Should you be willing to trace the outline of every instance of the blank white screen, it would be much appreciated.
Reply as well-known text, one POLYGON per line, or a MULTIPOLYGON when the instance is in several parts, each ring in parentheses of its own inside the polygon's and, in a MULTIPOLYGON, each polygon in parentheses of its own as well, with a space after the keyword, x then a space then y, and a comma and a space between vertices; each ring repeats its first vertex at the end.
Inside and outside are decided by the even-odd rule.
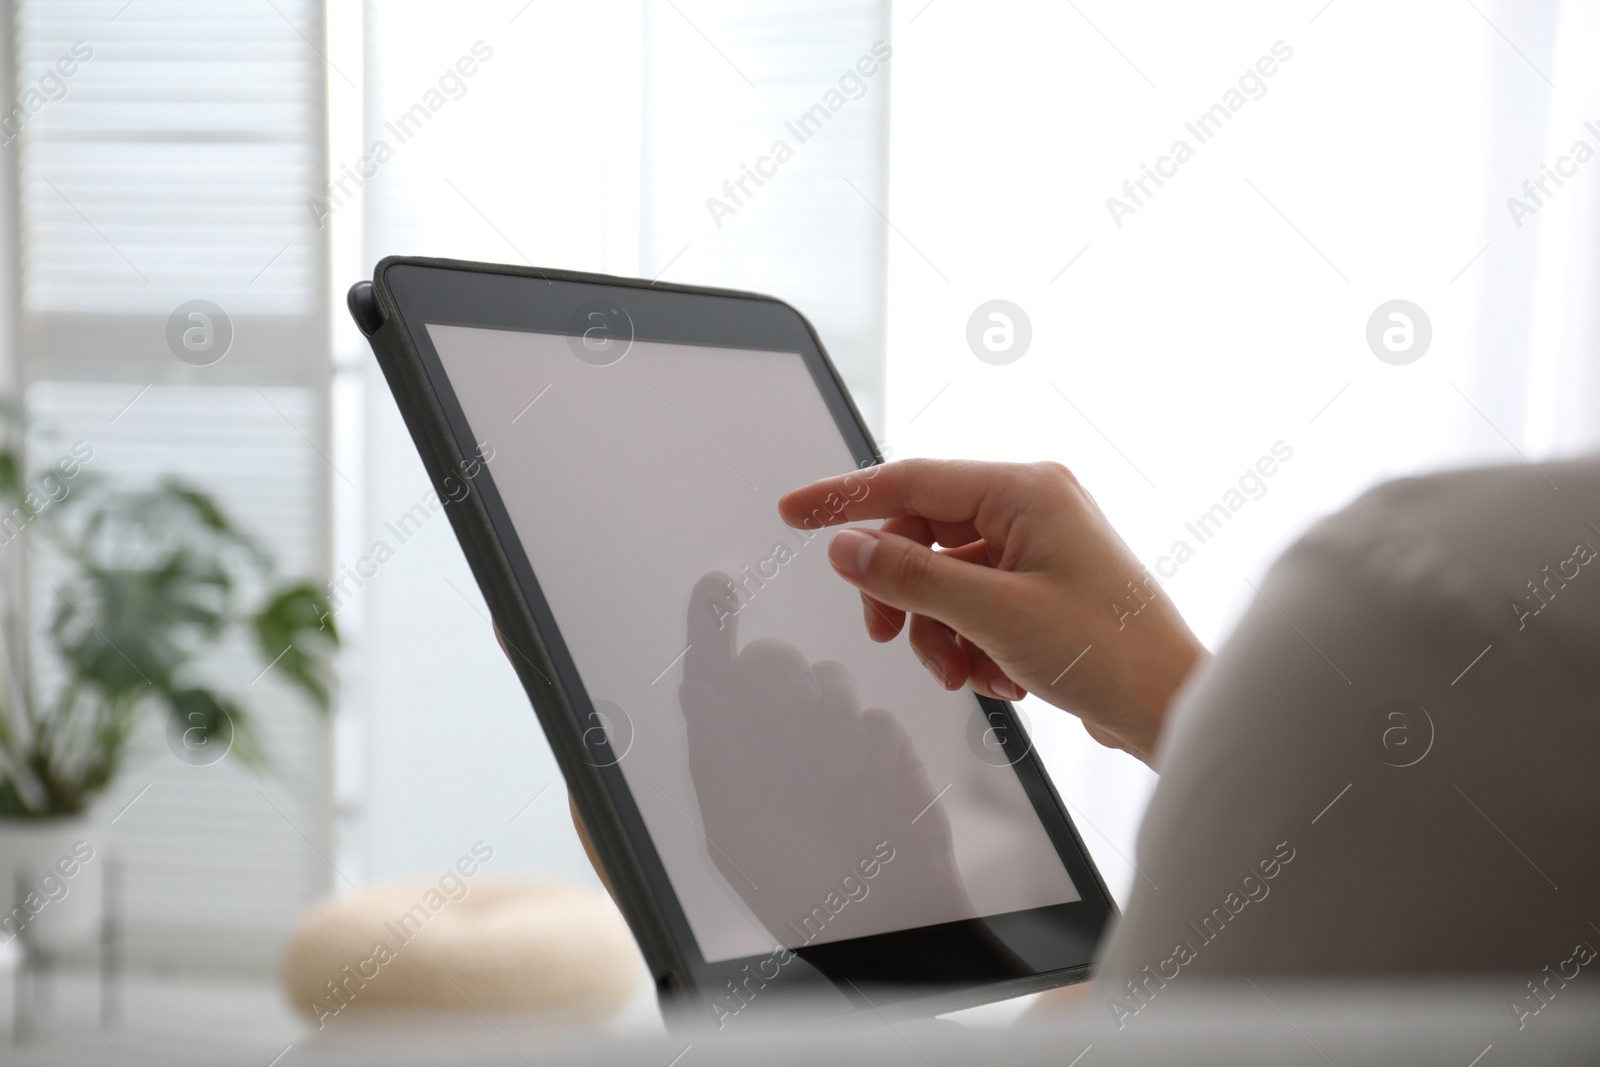
POLYGON ((826 533, 811 540, 780 522, 775 501, 793 487, 855 466, 800 354, 636 342, 621 361, 600 368, 575 357, 566 336, 429 324, 428 329, 477 441, 493 451, 490 471, 590 696, 621 708, 628 721, 612 728, 626 779, 706 958, 713 961, 878 933, 1075 901, 1080 897, 1012 770, 979 743, 981 710, 970 691, 943 691, 900 643, 877 646, 864 635, 861 599, 826 563, 826 533), (690 594, 713 571, 738 582, 720 609, 690 594), (713 622, 698 649, 690 648, 690 610, 713 622))

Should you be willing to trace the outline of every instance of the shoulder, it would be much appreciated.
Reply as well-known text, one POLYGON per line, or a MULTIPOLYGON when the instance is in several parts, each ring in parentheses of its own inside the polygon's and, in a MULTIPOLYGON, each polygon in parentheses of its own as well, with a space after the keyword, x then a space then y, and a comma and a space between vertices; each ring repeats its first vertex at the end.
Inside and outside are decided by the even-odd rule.
POLYGON ((1492 580, 1506 568, 1524 564, 1524 554, 1584 538, 1600 538, 1600 455, 1574 460, 1459 470, 1393 480, 1371 489, 1342 510, 1321 520, 1285 554, 1277 567, 1338 563, 1359 575, 1377 574, 1389 581, 1407 583, 1454 574, 1458 579, 1492 580))
POLYGON ((1343 638, 1366 650, 1377 639, 1449 653, 1458 649, 1451 637, 1495 640, 1547 680, 1573 692, 1600 684, 1590 640, 1600 616, 1600 455, 1577 459, 1453 471, 1400 479, 1377 486, 1340 511, 1320 521, 1283 555, 1267 575, 1263 588, 1341 625, 1343 638))
POLYGON ((1105 961, 1106 974, 1130 977, 1185 944, 1201 972, 1385 971, 1524 963, 1565 918, 1527 911, 1527 900, 1549 890, 1542 869, 1560 885, 1600 886, 1600 862, 1575 855, 1565 843, 1600 834, 1600 784, 1581 768, 1598 737, 1591 696, 1600 686, 1592 636, 1600 626, 1600 565, 1576 563, 1575 544, 1599 546, 1600 462, 1584 461, 1452 472, 1386 483, 1315 525, 1271 568, 1234 633, 1180 698, 1157 755, 1162 776, 1139 836, 1138 879, 1105 961), (1553 576, 1532 623, 1512 611, 1515 597, 1546 572, 1553 576), (1538 871, 1506 848, 1484 811, 1543 863, 1538 871), (1471 917, 1514 913, 1533 916, 1486 932, 1471 917))

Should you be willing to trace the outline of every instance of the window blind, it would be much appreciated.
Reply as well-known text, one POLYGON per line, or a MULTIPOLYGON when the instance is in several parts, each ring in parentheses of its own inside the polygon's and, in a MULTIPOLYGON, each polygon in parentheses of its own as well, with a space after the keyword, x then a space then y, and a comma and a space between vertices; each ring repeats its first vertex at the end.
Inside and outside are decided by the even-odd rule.
MULTIPOLYGON (((325 578, 330 470, 327 464, 329 358, 326 241, 307 208, 323 181, 326 84, 342 76, 324 60, 323 5, 315 0, 138 0, 125 6, 81 0, 22 0, 16 5, 17 109, 0 124, 0 151, 17 152, 23 388, 32 427, 29 462, 42 468, 79 438, 95 448, 89 470, 118 484, 139 485, 173 473, 211 493, 293 573, 325 578), (232 329, 232 346, 218 363, 201 367, 177 357, 167 338, 167 320, 180 305, 199 298, 220 306, 232 329)), ((128 960, 196 968, 263 971, 275 966, 280 939, 301 910, 338 880, 329 865, 328 729, 300 697, 273 682, 242 643, 207 658, 209 678, 251 706, 274 765, 268 775, 250 775, 230 763, 194 768, 173 757, 153 714, 133 742, 124 772, 93 813, 122 864, 128 960)), ((49 623, 61 563, 40 552, 32 588, 36 633, 49 623)), ((41 655, 37 677, 48 684, 52 668, 41 655)))

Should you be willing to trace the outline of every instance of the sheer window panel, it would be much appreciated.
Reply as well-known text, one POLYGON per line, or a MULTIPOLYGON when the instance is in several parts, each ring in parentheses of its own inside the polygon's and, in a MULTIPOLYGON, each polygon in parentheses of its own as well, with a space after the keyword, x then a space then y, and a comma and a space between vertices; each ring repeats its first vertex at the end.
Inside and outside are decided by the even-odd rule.
MULTIPOLYGON (((77 438, 96 449, 91 471, 130 486, 173 473, 211 492, 278 557, 286 572, 324 577, 328 547, 327 385, 329 369, 326 245, 306 208, 324 167, 322 6, 314 2, 142 2, 117 12, 95 2, 27 0, 15 5, 19 90, 42 92, 17 141, 22 387, 31 422, 30 463, 46 467, 77 438), (202 368, 178 359, 165 338, 169 314, 194 298, 213 301, 231 322, 234 341, 220 362, 202 368)), ((197 769, 175 760, 153 721, 136 737, 127 770, 92 814, 105 825, 148 784, 149 788, 108 832, 126 871, 126 932, 131 962, 266 973, 276 966, 278 944, 300 910, 330 886, 327 726, 303 700, 267 677, 252 685, 260 666, 243 646, 225 648, 206 662, 217 683, 248 698, 276 764, 273 775, 247 777, 228 763, 197 769)), ((47 625, 56 600, 43 578, 59 574, 60 561, 40 552, 32 596, 36 628, 47 625)), ((40 655, 41 678, 56 669, 40 655)))
MULTIPOLYGON (((1528 316, 1524 326, 1530 341, 1524 434, 1519 442, 1531 457, 1600 448, 1600 317, 1593 294, 1600 289, 1600 169, 1570 161, 1577 141, 1600 151, 1600 137, 1589 125, 1600 112, 1600 66, 1592 61, 1600 41, 1600 7, 1580 2, 1566 2, 1543 9, 1511 9, 1524 48, 1546 47, 1528 53, 1547 64, 1556 92, 1513 53, 1491 72, 1496 88, 1489 96, 1498 105, 1491 118, 1496 142, 1531 126, 1531 135, 1541 140, 1520 153, 1494 153, 1487 162, 1493 185, 1504 196, 1517 195, 1524 205, 1529 202, 1520 185, 1543 171, 1533 160, 1570 173, 1520 231, 1512 220, 1508 202, 1496 196, 1485 208, 1500 251, 1519 245, 1523 263, 1535 256, 1525 288, 1528 316), (1543 130, 1514 113, 1514 104, 1532 96, 1533 114, 1548 97, 1543 130)), ((1488 307, 1505 307, 1506 297, 1495 288, 1499 278, 1486 273, 1476 289, 1488 307)), ((1483 363, 1491 366, 1506 354, 1487 337, 1480 341, 1483 363)))
MULTIPOLYGON (((639 3, 617 0, 575 5, 476 2, 441 5, 387 0, 365 5, 366 97, 362 154, 381 142, 393 152, 341 211, 359 211, 363 222, 357 272, 338 282, 341 290, 389 254, 431 255, 627 274, 638 273, 639 162, 639 3), (438 103, 424 120, 413 109, 438 103)), ((359 371, 361 475, 359 540, 336 560, 336 576, 349 573, 383 544, 394 556, 342 601, 341 614, 361 631, 360 765, 341 772, 352 784, 348 850, 371 881, 430 874, 452 863, 480 838, 497 850, 487 870, 498 875, 545 875, 599 888, 567 815, 564 785, 524 691, 494 640, 487 612, 446 518, 436 510, 414 531, 404 517, 429 498, 429 484, 387 387, 370 356, 363 353, 359 371)))
MULTIPOLYGON (((897 3, 890 265, 889 435, 902 453, 1061 460, 1076 471, 1149 567, 1165 560, 1164 586, 1209 644, 1225 637, 1264 569, 1310 523, 1377 481, 1436 467, 1521 460, 1535 442, 1524 436, 1524 407, 1566 402, 1567 443, 1593 438, 1593 403, 1574 397, 1593 375, 1592 332, 1576 299, 1593 264, 1594 244, 1555 256, 1507 223, 1504 198, 1562 142, 1484 117, 1543 112, 1555 25, 1574 26, 1573 5, 1536 11, 1491 4, 1490 16, 1528 55, 1520 56, 1477 13, 1420 8, 1384 12, 1335 5, 1319 13, 1256 2, 1207 9, 1168 2, 1071 8, 1039 3, 980 8, 897 3), (1430 315, 1434 337, 1425 358, 1403 368, 1380 362, 1365 343, 1366 320, 1381 302, 1411 299, 1430 315), (1032 347, 1016 363, 994 367, 976 359, 964 338, 969 315, 997 296, 1020 304, 1032 319, 1032 347), (1280 440, 1295 455, 1204 545, 1185 526, 1218 502, 1280 440), (1562 349, 1540 400, 1529 398, 1533 269, 1544 258, 1537 285, 1562 349), (1189 127, 1279 43, 1292 52, 1203 144, 1189 127), (1125 190, 1182 138, 1194 155, 1136 198, 1125 190), (1180 566, 1170 556, 1180 540, 1195 550, 1180 566), (1134 209, 1114 219, 1110 197, 1134 209), (1404 42, 1433 41, 1425 57, 1404 42), (1519 104, 1490 107, 1510 90, 1519 104)), ((1153 776, 1094 744, 1060 711, 1029 701, 1042 748, 1070 805, 1084 805, 1085 837, 1119 892, 1134 879, 1134 835, 1153 776)), ((1568 91, 1594 42, 1592 32, 1563 46, 1574 57, 1552 78, 1568 91)), ((1593 207, 1575 195, 1567 208, 1593 220, 1593 207)))
POLYGON ((888 171, 888 114, 896 68, 886 0, 682 0, 648 0, 645 4, 645 69, 641 272, 651 277, 761 291, 783 298, 809 317, 876 435, 884 433, 884 354, 888 171))
MULTIPOLYGON (((882 129, 888 70, 769 185, 767 202, 720 238, 704 202, 753 144, 766 149, 787 120, 813 104, 883 34, 881 5, 681 5, 617 0, 580 7, 486 3, 433 7, 421 4, 368 4, 366 152, 380 140, 393 152, 360 191, 366 271, 382 254, 434 254, 764 288, 796 302, 815 321, 870 410, 881 363, 882 222, 844 181, 879 199, 884 181, 882 129), (494 52, 425 120, 399 125, 448 69, 480 45, 494 52), (701 32, 762 80, 760 91, 740 83, 738 122, 726 124, 719 75, 701 80, 719 59, 701 32), (702 175, 705 130, 725 125, 714 182, 702 175), (671 262, 686 225, 704 245, 671 262)), ((385 386, 370 364, 363 377, 363 555, 384 540, 395 554, 349 603, 360 616, 363 636, 364 801, 358 831, 366 870, 374 880, 432 870, 480 836, 496 846, 504 873, 542 873, 595 884, 566 815, 562 783, 520 686, 491 638, 486 613, 446 521, 432 520, 400 546, 388 525, 425 498, 428 485, 385 386)))

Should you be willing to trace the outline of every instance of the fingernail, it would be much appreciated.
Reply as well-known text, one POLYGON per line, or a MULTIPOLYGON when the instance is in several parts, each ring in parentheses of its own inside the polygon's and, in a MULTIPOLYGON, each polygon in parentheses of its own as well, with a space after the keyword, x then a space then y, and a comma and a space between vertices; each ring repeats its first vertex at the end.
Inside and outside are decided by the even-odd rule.
POLYGON ((831 562, 838 569, 851 577, 860 578, 865 576, 873 553, 878 545, 878 538, 867 531, 850 529, 840 532, 831 540, 829 552, 831 562))
POLYGON ((995 693, 1004 699, 1014 701, 1022 699, 1026 693, 1014 683, 1007 679, 1001 679, 994 682, 991 687, 995 693))
POLYGON ((863 609, 864 621, 869 634, 873 631, 873 614, 872 605, 863 598, 863 609))
POLYGON ((920 658, 923 665, 940 685, 942 688, 949 689, 947 676, 936 659, 930 657, 920 658))

